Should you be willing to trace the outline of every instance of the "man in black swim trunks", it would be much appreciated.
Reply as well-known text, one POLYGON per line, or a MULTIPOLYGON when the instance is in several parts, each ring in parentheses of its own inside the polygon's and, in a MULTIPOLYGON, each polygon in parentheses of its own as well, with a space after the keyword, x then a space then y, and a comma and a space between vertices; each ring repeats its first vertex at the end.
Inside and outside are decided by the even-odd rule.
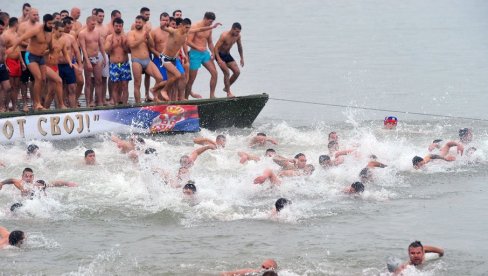
POLYGON ((228 97, 234 97, 230 89, 230 87, 237 79, 240 74, 239 68, 233 57, 231 56, 230 51, 233 45, 237 43, 239 55, 240 55, 240 64, 242 68, 244 66, 243 49, 241 41, 241 27, 240 23, 237 22, 232 25, 231 30, 225 32, 221 35, 214 48, 214 56, 224 75, 224 83, 225 87, 224 90, 227 94, 228 97), (230 76, 229 69, 233 72, 232 76, 230 76))

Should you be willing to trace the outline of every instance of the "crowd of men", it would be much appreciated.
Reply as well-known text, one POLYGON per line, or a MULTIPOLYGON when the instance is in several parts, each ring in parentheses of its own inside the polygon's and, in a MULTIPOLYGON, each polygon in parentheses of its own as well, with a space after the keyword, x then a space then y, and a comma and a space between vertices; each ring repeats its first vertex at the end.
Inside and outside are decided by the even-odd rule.
POLYGON ((210 98, 216 98, 217 72, 214 59, 224 74, 224 90, 228 97, 234 97, 230 87, 237 79, 240 73, 239 66, 230 53, 231 48, 236 44, 240 57, 240 67, 244 66, 243 50, 240 33, 242 28, 240 23, 234 23, 229 30, 223 32, 214 46, 212 38, 212 30, 220 26, 220 23, 214 23, 216 16, 213 12, 206 12, 201 20, 193 24, 189 18, 183 18, 182 10, 175 10, 171 15, 165 11, 159 15, 160 26, 152 27, 150 21, 150 8, 142 7, 126 34, 121 12, 117 10, 110 11, 110 22, 104 24, 105 12, 102 8, 95 8, 85 21, 81 19, 81 10, 76 7, 51 14, 44 14, 40 23, 39 11, 26 2, 22 7, 22 14, 19 18, 11 16, 6 12, 0 12, 0 112, 17 111, 19 96, 22 100, 22 111, 29 111, 29 92, 33 111, 49 109, 54 99, 55 107, 61 109, 80 107, 79 97, 84 93, 87 107, 128 104, 129 96, 129 82, 133 80, 135 103, 142 103, 141 86, 144 82, 145 93, 144 101, 166 101, 187 100, 190 96, 201 99, 201 95, 193 91, 193 84, 202 65, 210 72, 210 98), (151 77, 154 84, 151 88, 151 77))

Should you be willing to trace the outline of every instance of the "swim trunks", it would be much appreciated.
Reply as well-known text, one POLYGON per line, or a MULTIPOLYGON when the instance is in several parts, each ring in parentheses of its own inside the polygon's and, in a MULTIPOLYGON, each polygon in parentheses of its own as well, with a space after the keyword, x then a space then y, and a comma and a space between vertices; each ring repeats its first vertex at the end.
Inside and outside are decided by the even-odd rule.
POLYGON ((58 73, 58 65, 47 65, 47 67, 51 68, 55 73, 58 73))
POLYGON ((134 62, 139 63, 142 67, 143 70, 145 70, 151 61, 151 59, 149 58, 145 59, 133 58, 131 60, 134 64, 134 62))
POLYGON ((32 63, 37 63, 40 65, 45 65, 45 60, 43 56, 41 56, 35 55, 27 51, 25 55, 25 61, 26 65, 28 65, 32 63))
POLYGON ((97 56, 93 57, 88 57, 89 60, 92 65, 95 65, 99 63, 100 61, 99 57, 97 56))
POLYGON ((63 83, 68 85, 70 84, 74 84, 76 83, 76 79, 75 72, 73 68, 71 68, 69 64, 59 64, 58 67, 59 71, 59 75, 63 81, 63 83))
POLYGON ((219 55, 222 60, 226 63, 235 62, 234 58, 232 57, 230 53, 223 53, 219 52, 219 55))
MULTIPOLYGON (((109 77, 109 59, 107 54, 105 52, 105 57, 107 62, 106 63, 102 70, 102 77, 109 77)), ((102 61, 103 61, 103 57, 101 52, 99 52, 98 57, 99 60, 102 61)))
POLYGON ((153 61, 159 70, 162 75, 164 81, 168 79, 167 75, 167 71, 165 67, 164 68, 164 63, 169 62, 171 62, 178 70, 181 74, 184 74, 184 69, 182 65, 180 59, 176 58, 169 57, 163 54, 160 54, 160 57, 155 57, 154 56, 153 61))
POLYGON ((9 80, 9 74, 7 70, 7 68, 5 64, 0 64, 0 82, 7 81, 9 80))
POLYGON ((6 58, 6 62, 5 63, 9 70, 9 73, 10 77, 19 77, 22 75, 21 64, 20 59, 14 59, 6 58))
POLYGON ((206 50, 207 51, 199 51, 192 49, 189 52, 190 66, 190 70, 198 70, 201 66, 201 65, 206 63, 211 60, 210 52, 206 50))
MULTIPOLYGON (((29 82, 29 81, 33 82, 34 81, 34 77, 33 76, 28 68, 25 69, 27 70, 22 70, 21 81, 24 84, 29 82)), ((22 59, 23 57, 24 63, 26 60, 26 51, 21 51, 22 59)))
POLYGON ((127 60, 127 62, 121 63, 110 63, 109 67, 110 75, 110 81, 115 82, 128 81, 132 81, 130 64, 127 60))

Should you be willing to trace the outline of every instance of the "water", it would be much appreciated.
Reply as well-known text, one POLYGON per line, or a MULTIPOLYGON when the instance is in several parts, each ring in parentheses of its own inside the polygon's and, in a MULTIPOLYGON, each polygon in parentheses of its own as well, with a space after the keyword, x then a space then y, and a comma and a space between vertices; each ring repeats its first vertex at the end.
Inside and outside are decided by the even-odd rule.
MULTIPOLYGON (((49 188, 47 197, 26 202, 24 208, 14 215, 7 209, 21 198, 13 187, 4 187, 0 192, 0 226, 27 231, 28 239, 25 248, 0 251, 0 272, 5 274, 86 275, 214 275, 221 271, 247 267, 257 267, 264 258, 276 258, 280 275, 387 275, 385 262, 388 255, 407 259, 406 246, 415 239, 446 249, 446 256, 421 270, 409 269, 407 275, 484 275, 488 269, 484 248, 488 246, 485 202, 488 152, 488 124, 484 121, 445 119, 399 114, 400 124, 395 131, 381 130, 381 118, 389 113, 270 101, 252 129, 228 129, 217 132, 202 130, 201 135, 213 138, 222 132, 228 136, 226 149, 205 153, 198 159, 190 177, 197 182, 199 203, 193 206, 176 190, 171 189, 150 173, 152 166, 176 172, 178 157, 195 149, 191 142, 195 134, 150 138, 147 143, 158 150, 158 156, 133 165, 104 135, 77 141, 55 142, 36 142, 42 150, 41 159, 25 160, 25 143, 1 146, 1 160, 9 166, 0 169, 0 179, 19 177, 24 166, 33 167, 37 178, 49 180, 64 179, 78 182, 78 188, 49 188), (264 149, 247 149, 248 139, 261 130, 280 141, 274 148, 282 155, 292 156, 301 151, 318 170, 311 177, 286 179, 279 188, 252 185, 252 180, 267 167, 277 168, 270 160, 240 165, 236 152, 240 149, 261 155, 264 149), (434 163, 425 171, 415 171, 410 167, 413 155, 424 155, 430 141, 437 138, 454 139, 460 127, 474 127, 476 154, 474 163, 464 157, 453 163, 434 163), (339 132, 341 147, 358 146, 359 157, 347 157, 345 165, 325 172, 318 167, 318 155, 326 153, 326 134, 333 130, 339 132), (354 181, 372 152, 389 167, 375 170, 375 183, 366 185, 366 191, 359 199, 343 195, 341 190, 354 181), (281 196, 294 202, 277 220, 268 215, 275 200, 281 196), (97 152, 98 166, 82 166, 82 153, 91 147, 97 152)), ((167 12, 181 7, 185 15, 197 21, 207 9, 214 11, 226 30, 235 20, 241 22, 246 65, 234 89, 237 94, 268 92, 272 97, 450 115, 485 119, 487 54, 486 19, 488 4, 484 1, 308 1, 301 3, 274 1, 182 1, 163 5, 167 12)), ((134 16, 141 3, 105 1, 103 7, 108 15, 112 8, 120 9, 125 17, 134 16)), ((195 86, 196 90, 207 94, 208 74, 202 71, 195 86)), ((69 4, 82 7, 82 19, 97 1, 74 1, 69 4)), ((53 2, 32 2, 33 6, 42 6, 41 12, 64 8, 53 2)), ((146 1, 152 12, 152 24, 157 25, 157 14, 162 10, 156 1, 146 1)), ((1 10, 18 11, 21 3, 6 3, 1 10)), ((218 92, 224 88, 219 78, 218 92)))

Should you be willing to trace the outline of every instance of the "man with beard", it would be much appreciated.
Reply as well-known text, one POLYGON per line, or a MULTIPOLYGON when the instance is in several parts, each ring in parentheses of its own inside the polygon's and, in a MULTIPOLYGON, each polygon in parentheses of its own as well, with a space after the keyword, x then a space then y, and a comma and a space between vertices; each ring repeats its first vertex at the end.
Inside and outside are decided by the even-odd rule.
POLYGON ((95 103, 92 92, 90 88, 93 84, 94 81, 96 101, 96 106, 105 105, 105 99, 103 94, 102 75, 102 69, 107 62, 105 55, 99 55, 103 50, 103 43, 101 33, 95 28, 97 21, 96 16, 89 16, 86 20, 87 26, 79 34, 78 39, 82 49, 84 59, 85 79, 85 95, 87 102, 87 106, 94 107, 95 103), (94 79, 90 78, 93 72, 94 79))
MULTIPOLYGON (((146 31, 150 32, 152 28, 152 26, 149 20, 150 20, 150 9, 146 7, 142 7, 140 10, 140 16, 142 16, 144 23, 144 31, 146 31)), ((145 90, 145 101, 148 102, 152 101, 152 100, 149 94, 150 80, 150 76, 144 72, 142 73, 145 74, 144 84, 145 90)), ((135 30, 135 23, 131 25, 131 30, 135 30)))
POLYGON ((128 100, 128 81, 132 80, 130 64, 128 60, 128 55, 129 49, 127 45, 127 37, 123 32, 123 27, 124 21, 120 18, 115 18, 113 21, 113 27, 114 33, 108 36, 105 42, 105 50, 110 56, 110 80, 113 84, 113 92, 112 96, 115 104, 127 104, 128 100))
POLYGON ((411 265, 418 267, 425 263, 427 261, 431 260, 436 259, 444 255, 444 249, 436 247, 427 245, 423 246, 420 241, 414 241, 408 246, 409 261, 401 265, 394 271, 396 275, 400 273, 408 266, 411 265), (426 256, 426 253, 437 253, 434 255, 426 256))
POLYGON ((73 23, 72 18, 68 16, 63 19, 64 26, 64 30, 63 39, 65 40, 66 48, 69 56, 67 57, 70 59, 65 59, 64 55, 61 55, 58 62, 59 74, 63 82, 63 87, 65 98, 67 94, 68 101, 70 108, 74 108, 78 107, 76 90, 77 88, 77 81, 76 74, 77 72, 81 73, 83 69, 81 56, 78 44, 75 38, 71 33, 74 24, 73 23), (77 64, 74 68, 69 64, 77 64))
MULTIPOLYGON (((153 77, 156 82, 155 86, 151 89, 155 101, 159 102, 160 99, 157 93, 165 84, 165 81, 163 81, 162 76, 155 64, 151 61, 148 48, 153 47, 154 41, 148 30, 144 30, 144 17, 140 15, 136 17, 135 24, 135 30, 131 30, 128 34, 128 45, 131 51, 134 80, 134 96, 137 104, 141 102, 140 90, 142 75, 143 71, 153 77)), ((169 100, 167 94, 162 96, 164 100, 169 100)))
MULTIPOLYGON (((104 25, 103 26, 104 16, 104 10, 100 8, 96 10, 96 14, 97 24, 95 28, 99 31, 103 44, 105 40, 109 33, 109 32, 108 28, 104 25)), ((103 66, 102 71, 102 93, 104 100, 105 100, 107 89, 107 81, 109 74, 109 65, 107 61, 107 63, 103 66)), ((105 52, 106 51, 101 50, 99 53, 99 59, 102 59, 102 55, 108 62, 108 56, 105 52)), ((109 104, 113 104, 111 96, 111 93, 109 93, 110 101, 109 99, 109 104)), ((91 91, 94 90, 92 86, 91 91)))
MULTIPOLYGON (((35 111, 44 109, 41 103, 41 95, 42 85, 46 77, 46 63, 44 55, 48 49, 52 39, 52 34, 51 34, 54 22, 53 16, 49 14, 45 14, 43 17, 43 25, 39 25, 31 29, 24 34, 19 39, 10 50, 15 51, 15 48, 23 41, 30 39, 30 42, 26 50, 25 61, 30 71, 34 77, 33 98, 33 110, 35 111)), ((31 9, 32 12, 35 9, 31 9)))
MULTIPOLYGON (((22 73, 22 69, 25 70, 26 66, 24 62, 21 58, 21 54, 20 49, 17 49, 8 55, 6 57, 5 63, 8 68, 9 72, 10 79, 10 83, 12 87, 12 92, 9 98, 7 98, 5 102, 7 107, 10 100, 12 103, 12 110, 17 112, 17 99, 20 88, 20 77, 22 73)), ((5 40, 6 49, 10 48, 15 42, 18 38, 17 32, 19 24, 17 17, 12 17, 9 21, 9 28, 3 34, 4 42, 5 40)), ((22 93, 23 107, 23 111, 26 112, 28 111, 27 100, 27 95, 22 93)))

